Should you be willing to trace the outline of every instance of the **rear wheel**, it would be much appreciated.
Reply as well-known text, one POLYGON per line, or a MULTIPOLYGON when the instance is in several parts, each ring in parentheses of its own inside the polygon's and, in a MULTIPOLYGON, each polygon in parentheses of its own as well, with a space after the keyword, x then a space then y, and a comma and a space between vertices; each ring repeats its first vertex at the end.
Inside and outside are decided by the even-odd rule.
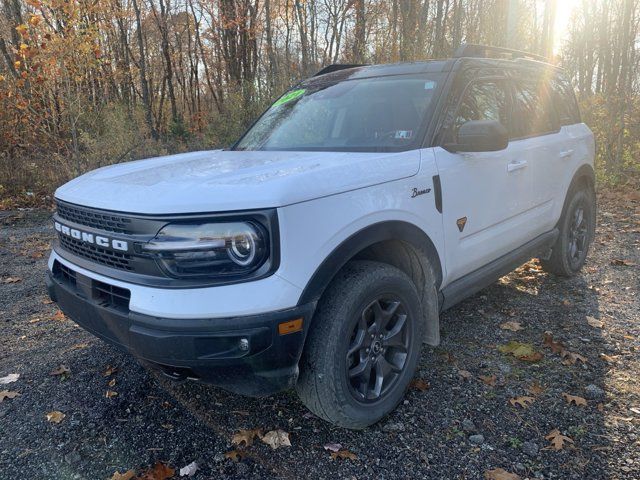
POLYGON ((402 398, 417 366, 424 332, 419 296, 411 279, 397 268, 377 262, 359 261, 350 263, 338 274, 319 303, 301 363, 301 372, 296 389, 303 403, 316 415, 338 426, 357 429, 366 427, 378 421, 395 408, 402 398))
POLYGON ((561 276, 570 277, 578 273, 584 264, 595 233, 595 219, 596 209, 594 192, 587 187, 573 192, 566 209, 560 222, 560 234, 553 247, 550 258, 546 260, 541 259, 541 265, 545 271, 561 276))

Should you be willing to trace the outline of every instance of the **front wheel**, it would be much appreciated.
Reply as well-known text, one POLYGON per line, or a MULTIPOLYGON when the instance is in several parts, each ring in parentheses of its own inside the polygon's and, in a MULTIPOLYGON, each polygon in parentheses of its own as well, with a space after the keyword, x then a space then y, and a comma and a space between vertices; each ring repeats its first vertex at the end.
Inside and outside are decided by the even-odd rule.
POLYGON ((541 259, 541 265, 545 271, 561 276, 568 277, 574 276, 580 271, 584 264, 595 233, 596 207, 595 193, 589 187, 572 192, 559 226, 560 234, 553 247, 550 258, 546 260, 541 259))
POLYGON ((416 287, 408 276, 396 268, 386 264, 366 261, 355 261, 348 264, 333 281, 319 303, 302 359, 300 375, 296 389, 302 401, 314 414, 336 425, 348 428, 360 429, 377 422, 397 406, 414 374, 419 357, 424 332, 421 306, 416 287))

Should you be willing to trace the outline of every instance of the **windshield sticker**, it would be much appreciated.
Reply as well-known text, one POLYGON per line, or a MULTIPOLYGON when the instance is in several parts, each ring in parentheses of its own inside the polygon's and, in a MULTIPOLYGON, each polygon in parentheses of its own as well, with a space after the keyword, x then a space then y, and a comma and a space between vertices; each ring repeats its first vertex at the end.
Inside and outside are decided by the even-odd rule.
POLYGON ((425 90, 431 90, 435 89, 436 85, 436 82, 434 81, 426 81, 424 87, 425 90))
POLYGON ((411 139, 413 135, 413 131, 411 130, 399 130, 395 132, 395 139, 411 139))
POLYGON ((307 91, 304 89, 299 89, 290 92, 284 95, 274 103, 273 107, 279 106, 297 99, 303 95, 307 91))

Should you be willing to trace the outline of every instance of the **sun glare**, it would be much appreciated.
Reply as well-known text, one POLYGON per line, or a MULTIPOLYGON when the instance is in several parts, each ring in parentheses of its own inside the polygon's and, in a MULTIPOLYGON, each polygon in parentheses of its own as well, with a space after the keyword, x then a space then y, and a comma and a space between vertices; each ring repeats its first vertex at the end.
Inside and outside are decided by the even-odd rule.
POLYGON ((582 0, 557 0, 557 10, 555 26, 555 41, 554 49, 557 54, 566 38, 572 15, 574 11, 580 4, 582 0))

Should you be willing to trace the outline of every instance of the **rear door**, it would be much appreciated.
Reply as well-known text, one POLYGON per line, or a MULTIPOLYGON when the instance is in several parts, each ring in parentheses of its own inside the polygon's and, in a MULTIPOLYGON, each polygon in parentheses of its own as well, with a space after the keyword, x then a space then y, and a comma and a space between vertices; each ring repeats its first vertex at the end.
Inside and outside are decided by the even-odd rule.
MULTIPOLYGON (((446 249, 447 283, 475 270, 526 243, 530 236, 527 215, 532 203, 531 195, 532 177, 521 148, 518 144, 510 143, 505 150, 494 152, 462 153, 452 153, 439 146, 434 149, 441 182, 443 225, 446 249)), ((510 82, 499 74, 488 77, 473 79, 461 88, 461 94, 452 93, 452 98, 460 98, 456 105, 448 106, 438 138, 438 144, 455 143, 457 130, 464 122, 472 120, 499 120, 508 130, 512 123, 512 103, 510 82)))
POLYGON ((532 177, 532 204, 530 214, 532 234, 536 236, 550 231, 558 220, 554 216, 558 202, 564 202, 564 191, 563 186, 567 172, 575 151, 575 142, 561 124, 558 112, 564 105, 554 90, 553 80, 555 72, 539 70, 524 70, 515 75, 513 80, 514 116, 514 143, 522 152, 522 159, 528 163, 532 177))

